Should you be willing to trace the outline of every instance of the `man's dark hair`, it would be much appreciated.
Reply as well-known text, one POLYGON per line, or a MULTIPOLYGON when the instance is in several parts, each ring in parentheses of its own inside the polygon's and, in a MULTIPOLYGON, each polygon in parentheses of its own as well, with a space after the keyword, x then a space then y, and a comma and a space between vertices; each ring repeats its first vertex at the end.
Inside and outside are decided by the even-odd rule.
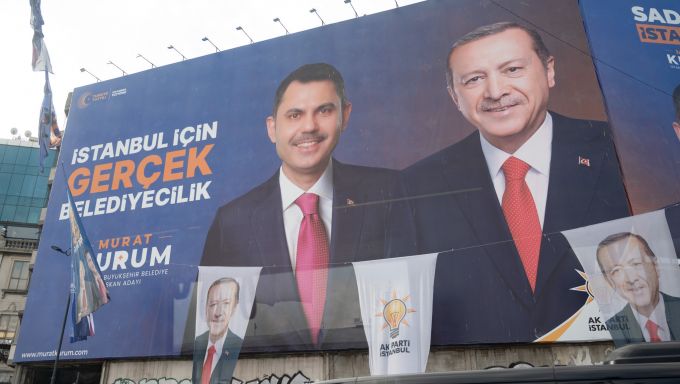
POLYGON ((344 81, 339 71, 331 65, 326 63, 315 63, 311 64, 306 64, 298 68, 289 74, 280 84, 276 91, 273 108, 273 116, 275 117, 279 106, 282 100, 284 94, 291 83, 295 81, 306 83, 317 81, 329 81, 333 82, 337 94, 341 102, 341 107, 343 110, 348 101, 345 94, 344 81))
POLYGON ((509 29, 519 29, 524 31, 531 37, 534 50, 546 68, 551 55, 547 47, 540 36, 535 30, 513 22, 499 22, 493 24, 482 26, 466 34, 454 42, 447 56, 446 63, 446 76, 447 86, 453 90, 453 76, 452 69, 449 64, 451 56, 456 48, 474 41, 490 36, 501 33, 509 29))
POLYGON ((675 109, 676 123, 677 121, 680 125, 680 84, 678 84, 674 90, 672 97, 673 97, 673 101, 675 109))
POLYGON ((629 232, 622 232, 620 233, 612 234, 600 242, 597 248, 596 253, 596 258, 600 269, 603 274, 608 275, 604 269, 600 258, 601 254, 607 246, 612 244, 629 238, 633 238, 639 241, 642 246, 644 251, 648 256, 654 260, 656 260, 656 257, 654 253, 651 249, 647 241, 640 235, 629 232))
POLYGON ((239 300, 239 296, 240 288, 239 283, 234 279, 230 277, 223 277, 213 282, 208 289, 207 292, 206 301, 209 294, 210 290, 214 287, 221 284, 233 283, 236 287, 234 296, 236 300, 237 304, 239 300))

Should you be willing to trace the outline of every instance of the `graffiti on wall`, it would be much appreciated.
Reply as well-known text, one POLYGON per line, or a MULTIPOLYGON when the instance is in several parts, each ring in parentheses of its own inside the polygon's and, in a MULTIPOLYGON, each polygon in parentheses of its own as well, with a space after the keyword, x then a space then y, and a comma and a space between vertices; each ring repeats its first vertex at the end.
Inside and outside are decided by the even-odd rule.
POLYGON ((265 375, 263 379, 257 379, 245 382, 240 380, 236 378, 232 378, 232 384, 305 384, 314 382, 299 371, 291 376, 285 374, 280 377, 273 374, 271 375, 265 375))
MULTIPOLYGON (((246 381, 236 378, 232 378, 232 384, 305 384, 314 382, 311 380, 300 371, 291 376, 286 374, 279 376, 273 374, 269 375, 265 375, 262 379, 255 379, 246 381)), ((127 378, 118 378, 111 384, 192 384, 191 379, 164 378, 144 378, 137 381, 127 378)))
POLYGON ((163 377, 165 378, 161 378, 155 379, 156 378, 149 379, 145 378, 138 381, 140 382, 135 382, 134 380, 126 378, 119 378, 114 381, 113 384, 191 384, 191 379, 183 379, 167 378, 163 377))

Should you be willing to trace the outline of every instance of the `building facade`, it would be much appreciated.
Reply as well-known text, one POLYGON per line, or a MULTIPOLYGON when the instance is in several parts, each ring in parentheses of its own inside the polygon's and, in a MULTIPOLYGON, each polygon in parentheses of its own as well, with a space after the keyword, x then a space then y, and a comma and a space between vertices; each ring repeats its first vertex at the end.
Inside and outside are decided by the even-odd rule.
POLYGON ((39 158, 40 152, 38 143, 30 140, 2 139, 0 143, 0 383, 8 383, 12 379, 13 373, 12 363, 13 347, 23 312, 29 284, 33 256, 36 249, 41 228, 41 213, 47 202, 50 167, 54 162, 56 154, 50 151, 46 168, 41 171, 39 158))

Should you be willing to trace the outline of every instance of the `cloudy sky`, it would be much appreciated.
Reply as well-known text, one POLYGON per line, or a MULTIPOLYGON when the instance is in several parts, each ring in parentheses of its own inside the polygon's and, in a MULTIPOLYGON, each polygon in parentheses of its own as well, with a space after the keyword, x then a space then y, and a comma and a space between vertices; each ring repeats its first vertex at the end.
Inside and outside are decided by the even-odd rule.
MULTIPOLYGON (((66 120, 64 108, 68 92, 75 88, 95 82, 95 78, 79 69, 84 68, 103 81, 123 75, 121 71, 108 62, 113 62, 129 74, 149 69, 151 65, 137 55, 141 54, 157 66, 163 66, 182 60, 180 54, 166 47, 173 45, 188 59, 214 53, 216 48, 201 39, 207 36, 221 51, 251 43, 243 32, 235 29, 240 25, 256 43, 285 34, 283 27, 272 20, 277 16, 291 33, 321 27, 321 20, 308 10, 315 8, 327 25, 356 17, 352 8, 342 0, 160 0, 153 1, 123 0, 42 0, 43 30, 54 73, 50 78, 59 125, 63 128, 66 120)), ((33 72, 31 66, 32 29, 29 23, 30 15, 29 0, 0 0, 0 33, 2 37, 0 69, 0 138, 11 138, 10 128, 16 128, 21 135, 29 129, 33 136, 37 135, 39 111, 43 96, 44 76, 39 72, 33 72)), ((352 4, 360 16, 392 9, 397 5, 394 0, 352 0, 352 4)), ((423 0, 397 0, 398 6, 406 6, 423 0)))

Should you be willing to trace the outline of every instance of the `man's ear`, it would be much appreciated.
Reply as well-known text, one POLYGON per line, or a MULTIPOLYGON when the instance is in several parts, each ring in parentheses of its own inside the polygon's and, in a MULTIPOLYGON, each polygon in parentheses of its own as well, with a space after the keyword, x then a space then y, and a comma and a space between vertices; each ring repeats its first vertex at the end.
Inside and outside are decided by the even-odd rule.
POLYGON ((607 274, 604 275, 604 276, 608 286, 613 290, 616 292, 616 287, 607 274))
POLYGON ((680 122, 676 122, 678 121, 674 122, 673 123, 672 125, 675 131, 676 135, 678 138, 679 141, 680 139, 680 122))
POLYGON ((455 93, 455 91, 452 86, 447 86, 447 90, 452 100, 458 109, 460 110, 460 108, 457 97, 455 93))
POLYGON ((276 127, 275 120, 273 116, 268 116, 266 119, 267 133, 269 138, 271 142, 275 144, 276 142, 276 127))
POLYGON ((352 108, 352 103, 348 101, 346 101, 342 110, 342 119, 341 131, 343 131, 347 128, 352 108))
POLYGON ((550 88, 554 87, 555 83, 555 60, 553 56, 549 56, 546 62, 546 74, 549 88, 550 88))

